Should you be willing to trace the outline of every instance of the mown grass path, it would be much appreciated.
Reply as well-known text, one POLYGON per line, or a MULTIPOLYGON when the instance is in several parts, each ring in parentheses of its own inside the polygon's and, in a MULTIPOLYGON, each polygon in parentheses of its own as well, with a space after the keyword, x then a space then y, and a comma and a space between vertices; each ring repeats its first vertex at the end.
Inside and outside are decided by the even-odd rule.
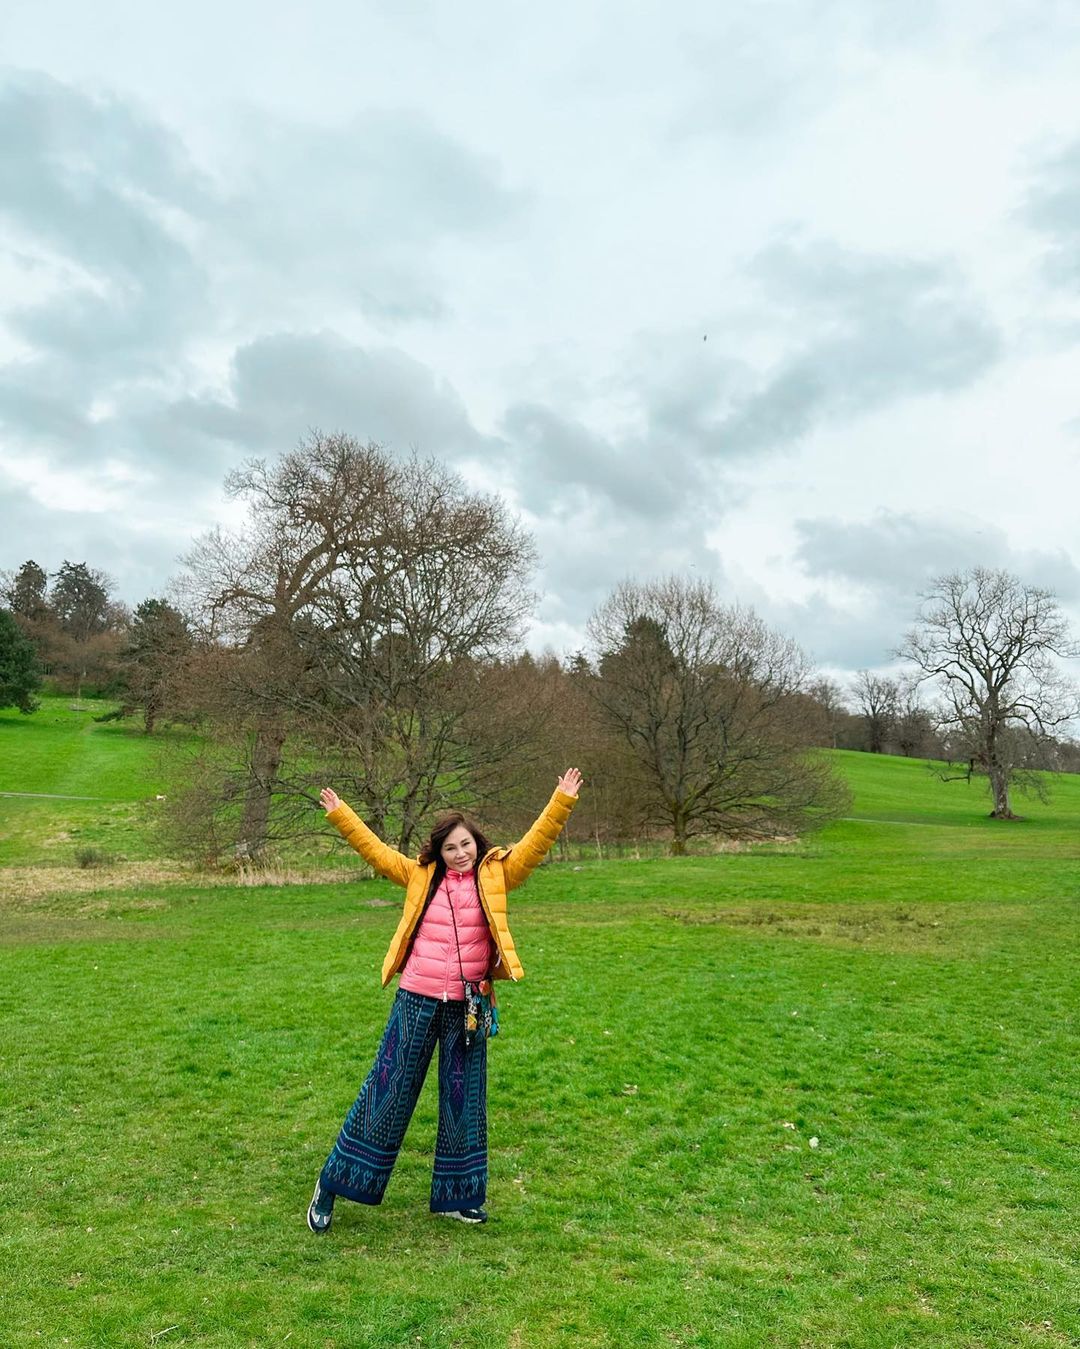
POLYGON ((429 1083, 383 1208, 342 1207, 328 1238, 313 1238, 302 1221, 314 1176, 373 1053, 389 1000, 376 975, 394 920, 395 890, 354 870, 334 884, 268 888, 132 887, 0 902, 0 1345, 142 1346, 568 1346, 1053 1346, 1079 1343, 1080 1167, 1076 948, 1080 930, 1074 783, 1017 827, 926 803, 923 768, 860 758, 849 764, 859 817, 801 845, 709 857, 549 866, 514 898, 514 927, 528 979, 503 994, 505 1033, 491 1048, 491 1223, 467 1230, 425 1212, 435 1116, 429 1083))
POLYGON ((0 791, 0 798, 44 800, 105 802, 113 799, 106 797, 42 792, 26 792, 0 791))

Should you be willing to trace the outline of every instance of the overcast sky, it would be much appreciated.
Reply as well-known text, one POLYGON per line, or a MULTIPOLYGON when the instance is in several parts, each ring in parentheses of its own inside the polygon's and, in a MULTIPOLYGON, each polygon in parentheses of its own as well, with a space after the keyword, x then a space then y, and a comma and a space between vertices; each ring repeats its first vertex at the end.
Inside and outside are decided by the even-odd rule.
POLYGON ((577 648, 590 610, 618 579, 676 570, 713 578, 725 598, 751 604, 833 671, 886 664, 929 576, 981 562, 1053 587, 1080 625, 1080 77, 1080 6, 1072 0, 770 0, 425 3, 311 0, 306 4, 37 0, 0 9, 0 501, 0 567, 81 560, 109 571, 129 603, 161 592, 193 536, 226 513, 221 478, 244 458, 277 456, 315 426, 446 459, 525 518, 543 555, 533 647, 577 648))

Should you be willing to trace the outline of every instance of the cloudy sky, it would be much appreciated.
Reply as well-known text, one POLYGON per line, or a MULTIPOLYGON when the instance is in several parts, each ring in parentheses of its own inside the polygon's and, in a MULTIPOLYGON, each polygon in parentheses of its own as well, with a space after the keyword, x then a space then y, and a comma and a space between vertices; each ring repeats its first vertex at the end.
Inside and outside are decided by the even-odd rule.
POLYGON ((929 576, 980 562, 1055 589, 1080 623, 1080 538, 1075 527, 1080 441, 1080 10, 1074 0, 742 0, 563 3, 308 0, 307 4, 37 0, 0 11, 0 567, 83 560, 108 571, 129 603, 161 591, 193 536, 226 513, 221 478, 246 457, 275 457, 315 426, 446 459, 525 518, 543 555, 533 647, 577 648, 588 612, 618 579, 676 570, 713 578, 724 597, 753 605, 833 671, 885 664, 929 576))

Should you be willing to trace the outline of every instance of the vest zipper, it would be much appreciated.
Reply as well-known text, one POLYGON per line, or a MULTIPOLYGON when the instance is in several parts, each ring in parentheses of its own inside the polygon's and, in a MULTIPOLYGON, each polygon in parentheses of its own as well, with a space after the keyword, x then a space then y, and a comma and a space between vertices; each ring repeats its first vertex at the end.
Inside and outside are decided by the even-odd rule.
MULTIPOLYGON (((448 1002, 448 983, 450 978, 451 962, 451 954, 448 946, 443 972, 443 981, 444 987, 442 997, 444 1004, 448 1002)), ((449 868, 443 876, 442 886, 445 890, 447 904, 453 921, 453 905, 449 880, 449 868)))

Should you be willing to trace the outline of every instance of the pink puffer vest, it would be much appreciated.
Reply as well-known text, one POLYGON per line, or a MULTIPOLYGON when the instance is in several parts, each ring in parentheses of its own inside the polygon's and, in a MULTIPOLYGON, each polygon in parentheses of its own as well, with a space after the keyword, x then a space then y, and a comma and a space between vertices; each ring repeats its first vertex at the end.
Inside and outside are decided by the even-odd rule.
POLYGON ((479 980, 490 973, 493 945, 485 916, 477 893, 475 871, 462 874, 448 870, 431 901, 414 937, 411 951, 399 982, 400 988, 444 1000, 463 1000, 461 973, 470 981, 479 980), (458 964, 458 952, 450 906, 452 901, 460 944, 461 970, 458 964))

